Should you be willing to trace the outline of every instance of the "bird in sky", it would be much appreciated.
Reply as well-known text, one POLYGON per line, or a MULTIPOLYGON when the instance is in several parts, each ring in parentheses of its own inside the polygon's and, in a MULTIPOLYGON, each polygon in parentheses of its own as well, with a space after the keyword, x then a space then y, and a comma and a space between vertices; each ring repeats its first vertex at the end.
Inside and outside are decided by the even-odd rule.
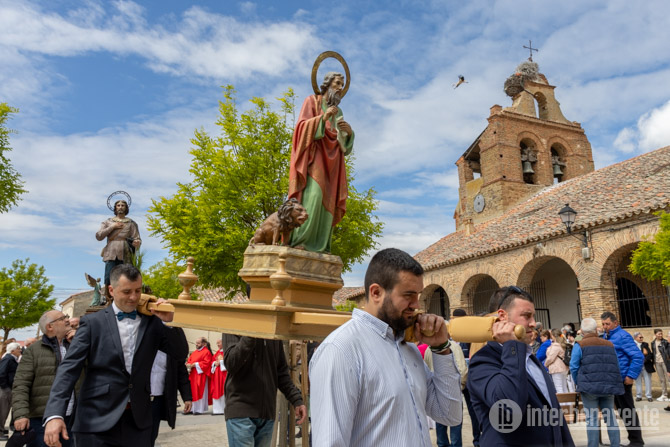
POLYGON ((459 79, 457 83, 453 84, 452 85, 455 90, 459 86, 464 83, 468 83, 468 81, 466 81, 463 75, 459 75, 458 77, 459 79))

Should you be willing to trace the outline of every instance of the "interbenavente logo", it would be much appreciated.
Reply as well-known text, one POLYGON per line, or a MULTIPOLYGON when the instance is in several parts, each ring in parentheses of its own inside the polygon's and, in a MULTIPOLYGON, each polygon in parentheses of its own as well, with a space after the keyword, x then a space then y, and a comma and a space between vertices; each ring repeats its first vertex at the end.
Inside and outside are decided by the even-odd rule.
POLYGON ((491 408, 489 412, 489 419, 492 427, 497 431, 501 433, 511 433, 519 427, 523 419, 521 407, 511 399, 503 399, 496 402, 491 408))

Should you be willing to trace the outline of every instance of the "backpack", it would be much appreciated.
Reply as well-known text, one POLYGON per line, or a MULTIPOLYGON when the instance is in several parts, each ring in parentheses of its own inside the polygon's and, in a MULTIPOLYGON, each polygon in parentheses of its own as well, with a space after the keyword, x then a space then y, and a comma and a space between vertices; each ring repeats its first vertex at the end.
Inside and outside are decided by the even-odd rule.
POLYGON ((571 358, 571 354, 573 347, 573 345, 568 344, 565 349, 564 356, 561 358, 564 364, 569 367, 570 365, 571 358))

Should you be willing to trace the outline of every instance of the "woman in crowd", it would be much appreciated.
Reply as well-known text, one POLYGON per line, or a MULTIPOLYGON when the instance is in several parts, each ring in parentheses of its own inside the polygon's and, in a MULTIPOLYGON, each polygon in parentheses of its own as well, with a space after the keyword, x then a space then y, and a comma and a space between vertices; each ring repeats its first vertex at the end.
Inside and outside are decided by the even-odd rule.
POLYGON ((540 362, 544 364, 547 356, 547 351, 551 343, 551 332, 548 330, 543 330, 540 335, 541 340, 541 344, 536 354, 536 356, 540 362))
POLYGON ((551 338, 551 343, 547 351, 546 359, 544 363, 548 370, 548 371, 552 378, 557 393, 563 393, 568 392, 567 383, 567 375, 569 368, 563 361, 566 350, 566 343, 563 337, 560 329, 553 329, 550 334, 551 338))

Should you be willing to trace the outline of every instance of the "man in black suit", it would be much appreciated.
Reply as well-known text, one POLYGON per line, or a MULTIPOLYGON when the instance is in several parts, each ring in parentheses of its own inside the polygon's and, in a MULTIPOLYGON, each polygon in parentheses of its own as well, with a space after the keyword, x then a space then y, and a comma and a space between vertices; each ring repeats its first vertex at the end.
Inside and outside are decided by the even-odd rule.
POLYGON ((498 322, 494 323, 492 330, 495 341, 489 342, 471 357, 467 386, 470 392, 473 407, 482 430, 480 444, 484 446, 495 445, 558 446, 575 447, 557 399, 552 379, 532 352, 530 345, 536 324, 533 300, 529 294, 514 286, 499 289, 501 297, 497 311, 498 322), (516 325, 522 325, 526 332, 525 339, 520 341, 515 338, 514 331, 516 325))
POLYGON ((44 414, 45 428, 45 443, 52 447, 60 447, 59 435, 69 440, 63 417, 75 383, 84 367, 86 371, 78 398, 73 430, 77 444, 89 447, 139 447, 150 446, 152 425, 150 393, 150 373, 156 352, 160 349, 183 363, 188 352, 188 346, 182 331, 167 327, 162 323, 172 321, 173 313, 152 311, 155 316, 142 316, 137 313, 136 308, 142 292, 142 278, 140 272, 131 265, 123 264, 112 269, 110 291, 114 302, 105 309, 82 318, 81 322, 67 355, 59 367, 44 414))

